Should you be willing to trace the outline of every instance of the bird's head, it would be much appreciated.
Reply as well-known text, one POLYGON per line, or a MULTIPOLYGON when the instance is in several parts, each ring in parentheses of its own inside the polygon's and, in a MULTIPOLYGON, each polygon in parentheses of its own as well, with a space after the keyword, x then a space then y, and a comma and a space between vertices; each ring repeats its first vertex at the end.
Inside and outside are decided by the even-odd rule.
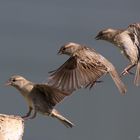
POLYGON ((75 52, 81 48, 80 44, 75 43, 71 42, 66 44, 65 44, 62 46, 58 52, 58 54, 63 54, 70 55, 70 56, 74 54, 75 52))
POLYGON ((26 79, 21 76, 17 75, 13 75, 15 76, 10 77, 8 81, 6 83, 7 86, 12 86, 18 89, 22 89, 22 87, 26 85, 28 82, 26 79))
POLYGON ((96 35, 95 39, 98 40, 111 40, 114 36, 115 34, 116 36, 117 30, 109 28, 107 29, 102 30, 96 35))

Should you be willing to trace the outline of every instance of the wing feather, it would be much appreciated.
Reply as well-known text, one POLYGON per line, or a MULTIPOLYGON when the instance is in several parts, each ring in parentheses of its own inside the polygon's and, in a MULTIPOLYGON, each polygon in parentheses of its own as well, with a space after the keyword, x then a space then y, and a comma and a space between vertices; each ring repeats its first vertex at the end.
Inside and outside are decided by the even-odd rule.
POLYGON ((90 53, 89 52, 90 57, 89 58, 86 54, 86 57, 82 59, 80 55, 76 55, 71 57, 61 66, 56 70, 52 72, 49 78, 48 84, 55 87, 60 89, 60 90, 72 92, 77 89, 81 88, 82 87, 87 87, 85 86, 95 83, 105 72, 106 74, 106 68, 103 64, 98 62, 98 61, 94 56, 92 52, 88 50, 90 53))
POLYGON ((140 48, 140 23, 132 23, 134 24, 130 24, 127 29, 130 33, 130 36, 133 41, 136 45, 136 46, 140 48))
POLYGON ((37 84, 35 85, 33 90, 34 90, 32 93, 35 91, 35 93, 40 94, 42 94, 45 98, 48 105, 48 106, 53 108, 56 104, 60 103, 65 97, 70 95, 71 93, 61 91, 58 89, 52 86, 50 86, 46 84, 37 84))

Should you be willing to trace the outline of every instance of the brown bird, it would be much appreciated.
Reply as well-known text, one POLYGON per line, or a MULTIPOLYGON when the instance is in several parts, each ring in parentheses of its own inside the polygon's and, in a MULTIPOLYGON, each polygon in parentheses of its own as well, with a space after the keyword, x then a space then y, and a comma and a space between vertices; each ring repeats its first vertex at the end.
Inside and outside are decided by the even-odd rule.
POLYGON ((22 94, 26 101, 28 105, 29 109, 28 113, 24 116, 22 117, 25 119, 32 119, 36 117, 37 112, 47 116, 52 116, 50 117, 56 118, 60 121, 67 127, 73 127, 74 125, 74 124, 64 117, 55 109, 54 110, 55 105, 62 101, 65 97, 70 95, 70 93, 63 92, 53 87, 46 84, 35 84, 30 81, 27 80, 21 76, 17 75, 15 75, 10 78, 6 84, 6 85, 10 85, 14 87, 18 90, 19 90, 21 94, 22 94))
POLYGON ((100 31, 95 38, 95 39, 100 40, 105 40, 113 44, 118 47, 121 51, 126 57, 130 62, 130 64, 125 68, 121 74, 121 75, 125 75, 129 73, 131 74, 132 73, 128 71, 135 66, 137 67, 136 70, 135 78, 134 79, 134 83, 136 86, 140 85, 140 23, 135 23, 130 25, 125 29, 111 29, 111 28, 100 31))
POLYGON ((92 87, 103 74, 109 73, 119 90, 122 94, 125 94, 126 90, 126 89, 117 72, 115 68, 108 60, 98 53, 93 49, 86 47, 86 46, 70 42, 71 43, 66 44, 60 48, 59 52, 57 53, 61 54, 65 54, 70 56, 70 58, 61 66, 56 70, 51 72, 51 74, 49 78, 48 84, 60 89, 61 90, 65 91, 69 91, 71 92, 82 87, 88 87, 88 86, 92 87))

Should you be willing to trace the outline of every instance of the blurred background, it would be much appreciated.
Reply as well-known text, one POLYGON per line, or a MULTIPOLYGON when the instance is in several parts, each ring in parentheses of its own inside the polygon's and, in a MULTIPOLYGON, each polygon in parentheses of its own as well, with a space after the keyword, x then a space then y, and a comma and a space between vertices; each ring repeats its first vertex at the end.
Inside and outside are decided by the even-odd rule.
MULTIPOLYGON (((62 45, 68 42, 74 42, 87 45, 103 55, 115 65, 119 74, 128 63, 125 57, 121 55, 119 50, 111 44, 103 41, 97 41, 93 39, 99 30, 110 27, 115 28, 126 28, 129 24, 140 21, 140 0, 119 0, 115 1, 109 0, 88 0, 84 1, 78 0, 58 0, 60 1, 52 0, 1 0, 0 3, 0 81, 0 113, 22 115, 27 112, 27 106, 21 95, 13 88, 3 86, 4 84, 11 75, 19 74, 36 83, 47 81, 48 71, 54 70, 69 58, 66 56, 57 56, 57 52, 62 45)), ((135 140, 139 139, 140 133, 140 93, 139 91, 140 87, 134 87, 133 82, 134 76, 130 75, 127 76, 122 79, 128 88, 127 96, 121 96, 117 88, 108 74, 100 79, 104 81, 104 82, 95 86, 92 90, 87 90, 83 89, 76 92, 70 97, 56 107, 62 114, 73 122, 76 126, 72 129, 68 129, 55 119, 39 115, 33 120, 27 121, 25 124, 24 140, 42 140, 46 139, 53 140, 83 140, 87 139, 102 140, 135 140)))

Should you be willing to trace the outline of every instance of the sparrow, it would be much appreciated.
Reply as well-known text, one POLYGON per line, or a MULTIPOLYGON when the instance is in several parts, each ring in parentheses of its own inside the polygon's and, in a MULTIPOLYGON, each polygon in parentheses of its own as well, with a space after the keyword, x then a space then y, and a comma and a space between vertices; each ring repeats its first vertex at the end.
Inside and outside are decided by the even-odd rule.
POLYGON ((89 87, 91 88, 97 81, 99 78, 108 73, 109 73, 119 90, 121 94, 123 94, 124 95, 126 91, 126 87, 125 86, 121 80, 115 68, 111 62, 110 62, 105 58, 94 50, 84 45, 82 45, 72 42, 71 42, 64 44, 60 49, 58 53, 59 54, 64 54, 70 56, 70 58, 62 65, 57 69, 53 71, 51 71, 48 80, 48 84, 55 87, 60 89, 61 90, 71 92, 75 91, 77 89, 84 87, 84 88, 89 87))
POLYGON ((95 38, 97 40, 104 40, 109 42, 113 44, 119 48, 124 55, 130 62, 130 64, 125 68, 121 74, 122 76, 127 74, 131 74, 130 69, 132 69, 135 65, 136 67, 136 71, 134 80, 134 84, 137 86, 139 86, 140 84, 140 23, 133 23, 135 24, 131 24, 125 29, 114 29, 110 28, 99 31, 99 32, 95 38))
POLYGON ((36 84, 30 81, 29 81, 23 77, 18 75, 14 75, 7 81, 6 85, 9 85, 16 88, 21 94, 25 99, 28 105, 29 110, 26 115, 21 118, 28 119, 32 119, 36 117, 37 113, 39 113, 46 116, 50 116, 57 119, 63 123, 66 127, 73 127, 74 125, 74 124, 64 117, 55 109, 54 108, 56 105, 57 104, 62 101, 65 97, 70 95, 70 93, 61 91, 58 89, 53 87, 46 84, 36 84))

